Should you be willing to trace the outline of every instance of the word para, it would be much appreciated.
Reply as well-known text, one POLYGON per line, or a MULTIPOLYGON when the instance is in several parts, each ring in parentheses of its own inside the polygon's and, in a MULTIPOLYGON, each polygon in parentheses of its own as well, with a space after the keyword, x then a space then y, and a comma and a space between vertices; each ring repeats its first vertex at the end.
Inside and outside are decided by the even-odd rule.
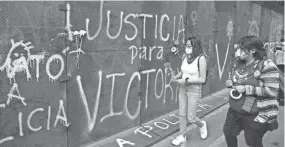
POLYGON ((152 59, 152 54, 154 50, 159 50, 156 55, 156 59, 159 60, 163 60, 163 47, 161 46, 150 46, 149 49, 148 56, 147 53, 147 48, 146 46, 140 47, 139 48, 133 45, 129 47, 129 51, 130 50, 132 51, 131 58, 131 64, 133 64, 135 59, 138 55, 139 59, 142 59, 151 61, 152 59), (139 56, 138 54, 139 51, 139 56))

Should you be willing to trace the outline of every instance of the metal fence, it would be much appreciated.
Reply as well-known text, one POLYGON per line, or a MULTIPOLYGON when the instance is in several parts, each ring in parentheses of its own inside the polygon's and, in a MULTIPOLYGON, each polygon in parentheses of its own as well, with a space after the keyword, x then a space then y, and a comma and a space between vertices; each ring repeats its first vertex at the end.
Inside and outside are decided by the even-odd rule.
MULTIPOLYGON (((281 38, 281 31, 284 26, 284 11, 282 14, 251 2, 214 2, 206 1, 202 2, 188 1, 179 2, 133 1, 117 2, 113 1, 47 2, 2 2, 0 4, 0 44, 1 48, 0 87, 1 96, 0 103, 0 145, 17 147, 39 146, 37 147, 50 146, 77 146, 97 141, 146 122, 178 108, 178 86, 170 82, 170 76, 164 71, 165 55, 169 54, 173 70, 178 71, 180 62, 179 57, 174 54, 170 50, 176 39, 182 46, 188 36, 196 36, 202 41, 204 53, 208 60, 209 79, 203 89, 203 96, 209 95, 224 88, 224 84, 230 70, 234 43, 244 35, 257 35, 264 41, 269 55, 281 38)), ((178 51, 183 53, 183 48, 178 51)))

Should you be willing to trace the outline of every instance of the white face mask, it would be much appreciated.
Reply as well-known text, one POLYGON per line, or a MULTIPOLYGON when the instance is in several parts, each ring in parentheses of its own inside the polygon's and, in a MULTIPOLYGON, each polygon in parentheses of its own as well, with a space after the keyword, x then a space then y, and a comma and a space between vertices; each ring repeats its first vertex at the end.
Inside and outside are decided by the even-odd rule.
POLYGON ((244 50, 238 49, 237 50, 235 53, 235 57, 238 59, 245 60, 248 56, 248 55, 244 50))
POLYGON ((188 48, 190 47, 186 47, 185 50, 186 55, 187 54, 191 54, 192 52, 192 47, 188 48))

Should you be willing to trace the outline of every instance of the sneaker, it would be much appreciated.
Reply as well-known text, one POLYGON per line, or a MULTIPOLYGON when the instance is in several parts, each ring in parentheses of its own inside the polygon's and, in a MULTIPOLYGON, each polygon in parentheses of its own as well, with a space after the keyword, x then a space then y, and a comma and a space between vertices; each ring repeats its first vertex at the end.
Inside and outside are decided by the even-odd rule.
POLYGON ((208 135, 207 128, 207 123, 204 121, 202 121, 203 125, 204 126, 199 129, 200 130, 200 134, 202 139, 206 139, 208 135))
POLYGON ((185 143, 186 141, 186 136, 184 135, 180 135, 176 137, 172 142, 173 145, 177 146, 181 144, 181 143, 185 143))

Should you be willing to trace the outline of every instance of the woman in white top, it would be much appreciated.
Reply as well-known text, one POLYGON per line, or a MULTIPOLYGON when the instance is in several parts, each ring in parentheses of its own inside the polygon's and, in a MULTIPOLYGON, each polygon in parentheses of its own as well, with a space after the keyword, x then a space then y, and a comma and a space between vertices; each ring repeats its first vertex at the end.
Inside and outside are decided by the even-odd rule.
POLYGON ((173 145, 179 145, 184 142, 186 142, 187 124, 188 121, 197 125, 200 129, 201 138, 206 140, 207 136, 207 126, 206 122, 199 119, 196 115, 197 100, 201 99, 201 93, 202 85, 206 80, 206 73, 207 67, 206 58, 202 54, 201 41, 197 40, 196 37, 191 37, 187 39, 185 53, 182 58, 181 71, 177 75, 173 77, 172 81, 180 85, 179 92, 179 106, 180 128, 180 134, 172 142, 173 145))

